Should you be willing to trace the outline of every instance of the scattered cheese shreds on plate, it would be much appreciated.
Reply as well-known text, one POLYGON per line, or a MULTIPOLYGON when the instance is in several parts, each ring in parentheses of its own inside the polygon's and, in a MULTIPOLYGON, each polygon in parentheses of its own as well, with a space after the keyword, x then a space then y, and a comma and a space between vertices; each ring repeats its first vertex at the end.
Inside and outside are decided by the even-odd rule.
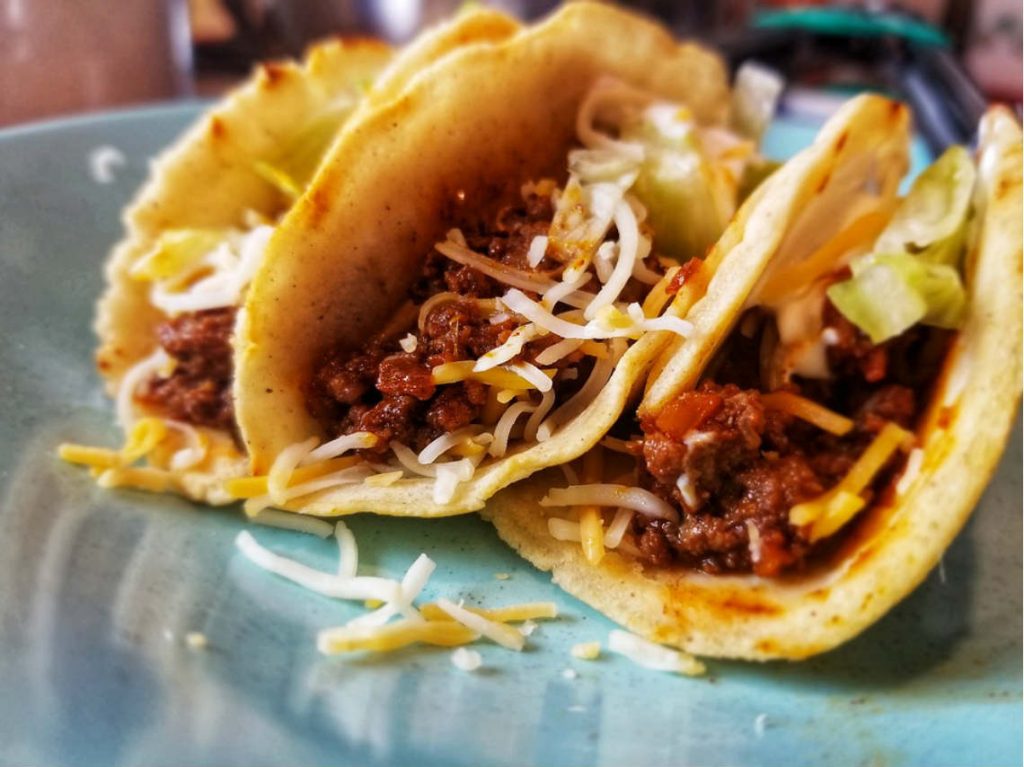
POLYGON ((570 652, 573 657, 583 660, 595 660, 600 656, 601 648, 600 642, 596 641, 578 643, 572 646, 570 652))
POLYGON ((458 647, 451 655, 451 664, 462 671, 470 672, 475 671, 482 666, 482 657, 478 651, 468 649, 465 647, 458 647))
POLYGON ((198 650, 201 649, 205 649, 208 645, 207 637, 203 633, 194 631, 186 634, 185 639, 185 643, 189 648, 198 650))
POLYGON ((525 644, 525 636, 516 628, 484 617, 446 599, 439 599, 435 604, 457 622, 474 631, 509 649, 521 651, 525 644))
POLYGON ((631 633, 616 629, 609 633, 608 646, 611 651, 624 655, 638 665, 655 670, 673 672, 689 676, 698 676, 704 674, 706 670, 705 665, 691 655, 657 644, 631 633))

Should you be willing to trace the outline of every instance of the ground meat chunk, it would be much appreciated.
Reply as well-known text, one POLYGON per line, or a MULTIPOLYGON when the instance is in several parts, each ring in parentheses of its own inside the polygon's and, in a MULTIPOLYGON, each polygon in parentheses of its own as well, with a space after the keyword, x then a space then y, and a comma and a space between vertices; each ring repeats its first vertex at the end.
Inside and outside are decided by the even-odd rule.
POLYGON ((409 353, 399 353, 384 358, 379 365, 376 383, 377 390, 387 395, 409 395, 418 400, 428 400, 433 396, 436 386, 433 381, 430 367, 424 364, 417 354, 409 353))
POLYGON ((683 395, 683 403, 700 403, 701 415, 695 419, 675 413, 676 422, 690 424, 682 439, 649 425, 643 443, 644 465, 653 482, 651 489, 685 511, 681 523, 639 521, 639 546, 647 560, 659 566, 675 560, 711 572, 752 569, 761 575, 773 575, 799 558, 806 546, 787 522, 790 507, 825 490, 805 458, 796 453, 779 457, 775 436, 786 433, 792 417, 767 409, 756 391, 743 390, 732 384, 722 386, 706 381, 697 391, 683 395), (686 497, 675 484, 681 474, 687 477, 691 486, 686 497), (750 524, 756 528, 760 545, 751 547, 750 524))
POLYGON ((361 415, 353 431, 366 431, 374 434, 379 438, 374 450, 381 453, 385 452, 389 441, 394 440, 408 444, 412 442, 415 435, 415 427, 412 421, 418 409, 419 402, 414 396, 400 395, 386 395, 381 401, 361 415))
MULTIPOLYGON (((452 261, 433 250, 425 260, 422 273, 410 291, 410 299, 419 305, 438 293, 455 293, 458 297, 435 304, 422 319, 422 327, 409 327, 417 341, 414 351, 403 351, 396 337, 370 339, 361 349, 329 349, 316 364, 305 392, 308 411, 333 435, 365 430, 379 436, 378 444, 369 452, 384 454, 393 439, 418 450, 440 435, 467 426, 478 419, 487 399, 487 386, 471 380, 436 386, 431 370, 446 363, 476 359, 505 342, 518 324, 513 320, 491 323, 489 313, 481 310, 479 300, 501 295, 508 287, 472 268, 452 261)), ((490 226, 468 225, 462 228, 470 248, 497 261, 519 269, 530 269, 525 257, 534 236, 547 233, 553 212, 549 196, 529 195, 525 201, 504 208, 490 226)))
POLYGON ((426 422, 440 433, 448 433, 469 425, 478 417, 482 408, 486 401, 486 387, 471 381, 445 387, 431 403, 426 413, 426 422))
POLYGON ((424 347, 422 351, 430 368, 449 362, 477 358, 504 342, 517 325, 513 320, 492 324, 480 311, 474 301, 460 300, 441 304, 432 310, 425 319, 421 338, 424 347))
POLYGON ((231 337, 235 316, 234 307, 182 314, 157 326, 157 337, 161 347, 176 361, 174 370, 169 377, 157 376, 146 382, 137 395, 140 402, 158 407, 170 417, 193 424, 234 431, 234 415, 231 391, 233 368, 231 337))

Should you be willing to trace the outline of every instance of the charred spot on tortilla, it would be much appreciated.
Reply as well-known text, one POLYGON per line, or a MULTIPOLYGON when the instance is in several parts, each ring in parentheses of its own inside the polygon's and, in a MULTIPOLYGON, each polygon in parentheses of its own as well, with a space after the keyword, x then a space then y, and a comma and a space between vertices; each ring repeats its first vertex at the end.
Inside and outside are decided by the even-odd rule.
POLYGON ((260 83, 270 90, 282 81, 294 70, 287 65, 277 62, 267 62, 259 67, 260 83))
POLYGON ((210 118, 208 125, 210 135, 215 142, 223 141, 225 139, 227 132, 227 128, 224 120, 218 116, 215 116, 210 118))

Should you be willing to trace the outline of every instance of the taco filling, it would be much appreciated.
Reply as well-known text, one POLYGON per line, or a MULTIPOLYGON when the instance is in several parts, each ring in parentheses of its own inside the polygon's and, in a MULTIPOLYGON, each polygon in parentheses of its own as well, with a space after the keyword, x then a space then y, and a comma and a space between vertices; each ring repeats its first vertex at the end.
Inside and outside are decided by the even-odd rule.
MULTIPOLYGON (((966 295, 960 273, 976 172, 966 150, 954 147, 922 174, 894 212, 874 209, 855 221, 795 267, 783 263, 768 273, 694 389, 680 394, 654 415, 624 425, 627 439, 604 442, 637 458, 632 486, 582 485, 550 492, 541 504, 551 506, 593 504, 606 509, 591 533, 624 514, 614 545, 652 567, 692 567, 709 573, 748 572, 767 577, 803 567, 817 552, 827 549, 861 510, 890 491, 896 473, 913 459, 914 435, 965 310, 966 295)), ((550 520, 553 535, 587 538, 583 515, 577 528, 563 530, 565 520, 550 520)))
MULTIPOLYGON (((326 348, 309 371, 305 389, 306 409, 321 426, 326 441, 282 451, 268 476, 358 452, 365 462, 336 477, 338 483, 365 480, 368 471, 393 476, 434 477, 434 502, 445 504, 480 465, 545 439, 585 409, 607 382, 629 343, 646 332, 661 330, 685 336, 690 326, 680 318, 662 312, 685 277, 680 265, 704 252, 719 235, 735 209, 745 175, 762 164, 753 141, 723 128, 700 127, 684 106, 664 102, 612 79, 597 82, 581 105, 576 125, 579 145, 568 153, 568 178, 562 185, 552 179, 529 180, 502 204, 468 199, 457 192, 447 216, 457 226, 424 257, 422 269, 388 326, 359 348, 326 348)), ((291 498, 303 488, 289 488, 291 498)))
POLYGON ((233 367, 232 337, 238 308, 259 265, 276 224, 309 183, 341 122, 351 112, 355 102, 345 98, 316 118, 280 147, 272 158, 251 163, 253 178, 276 189, 280 201, 272 219, 247 210, 242 228, 180 228, 166 230, 130 270, 130 278, 147 285, 151 304, 167 317, 154 330, 159 349, 126 373, 119 399, 119 418, 124 427, 133 423, 135 404, 180 424, 216 428, 235 435, 237 430, 232 397, 233 367))

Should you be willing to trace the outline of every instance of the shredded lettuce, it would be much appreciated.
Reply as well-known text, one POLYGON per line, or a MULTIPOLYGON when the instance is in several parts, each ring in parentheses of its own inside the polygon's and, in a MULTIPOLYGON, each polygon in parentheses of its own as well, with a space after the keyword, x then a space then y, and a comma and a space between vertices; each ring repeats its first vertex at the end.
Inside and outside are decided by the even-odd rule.
POLYGON ((869 336, 875 344, 896 336, 917 323, 946 328, 956 328, 962 323, 966 307, 966 293, 958 270, 965 240, 976 173, 967 151, 961 147, 952 147, 919 176, 868 254, 851 263, 852 278, 832 285, 828 290, 828 297, 840 312, 869 336))
POLYGON ((962 251, 976 175, 976 170, 968 152, 964 147, 954 145, 916 179, 910 191, 895 212, 891 220, 876 242, 873 251, 887 253, 908 252, 932 263, 943 263, 956 266, 962 251))
POLYGON ((756 141, 760 140, 775 113, 777 103, 785 85, 784 79, 774 70, 752 62, 748 62, 739 67, 735 77, 731 103, 730 118, 731 127, 740 134, 756 141))
POLYGON ((833 285, 828 289, 828 296, 839 311, 869 336, 876 344, 898 335, 919 322, 943 328, 956 328, 961 323, 966 306, 966 296, 958 271, 949 265, 930 263, 908 253, 872 254, 853 262, 853 278, 833 285))
POLYGON ((723 170, 710 161, 703 149, 696 127, 688 118, 687 113, 676 108, 670 112, 667 105, 656 105, 644 111, 638 121, 623 128, 622 135, 623 140, 639 142, 645 147, 645 156, 632 191, 648 211, 648 220, 655 233, 655 246, 659 253, 681 262, 704 254, 722 232, 735 206, 735 184, 731 184, 723 170))
POLYGON ((286 141, 278 152, 272 158, 254 161, 253 168, 256 173, 291 199, 297 199, 307 187, 342 123, 352 111, 354 104, 346 103, 335 107, 314 119, 293 137, 286 141))
POLYGON ((153 247, 136 262, 130 273, 133 279, 150 282, 168 280, 185 281, 196 271, 203 268, 203 258, 228 239, 231 229, 215 229, 183 228, 168 230, 162 233, 153 247))

